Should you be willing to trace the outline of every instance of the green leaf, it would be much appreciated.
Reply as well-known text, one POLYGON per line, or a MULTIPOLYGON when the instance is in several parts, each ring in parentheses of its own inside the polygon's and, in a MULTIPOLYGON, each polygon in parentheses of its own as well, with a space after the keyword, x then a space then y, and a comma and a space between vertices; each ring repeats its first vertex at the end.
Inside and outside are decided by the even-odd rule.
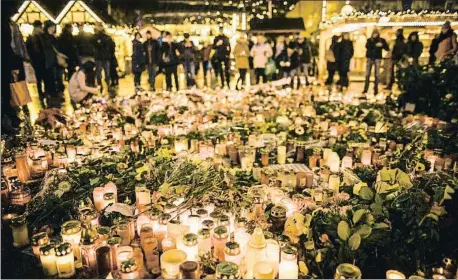
POLYGON ((404 172, 400 170, 398 170, 396 178, 396 180, 402 187, 407 188, 407 189, 412 187, 413 185, 409 176, 409 175, 404 172))
POLYGON ((372 228, 368 225, 366 224, 362 224, 364 225, 360 226, 358 230, 357 231, 357 232, 363 239, 368 237, 371 233, 372 232, 372 228))
POLYGON ((337 228, 337 231, 339 238, 345 241, 347 240, 350 235, 350 228, 349 224, 345 221, 340 221, 337 228))
POLYGON ((352 220, 354 224, 358 223, 362 217, 366 212, 366 209, 360 209, 356 211, 353 215, 352 220))
POLYGON ((356 250, 360 247, 361 240, 361 236, 357 233, 355 233, 349 238, 348 243, 348 244, 351 250, 355 251, 356 250))
POLYGON ((100 177, 95 177, 97 178, 90 179, 90 185, 93 186, 99 185, 100 181, 100 177))
POLYGON ((313 241, 308 241, 304 243, 306 250, 313 250, 315 248, 314 243, 313 241))
POLYGON ((454 194, 455 192, 455 190, 448 185, 447 185, 445 189, 445 192, 450 194, 454 194))
POLYGON ((439 217, 435 214, 434 213, 430 213, 426 215, 425 218, 430 218, 438 222, 439 221, 439 217))
POLYGON ((365 200, 371 200, 373 198, 374 194, 372 190, 368 187, 362 187, 359 194, 360 197, 365 200))
POLYGON ((170 187, 171 186, 167 183, 162 184, 159 188, 159 192, 160 191, 162 195, 166 195, 170 187))
POLYGON ((300 261, 299 264, 299 269, 302 274, 307 275, 309 274, 309 270, 307 266, 304 261, 300 261))
POLYGON ((141 174, 144 172, 148 171, 150 170, 148 166, 149 165, 144 164, 146 165, 144 165, 141 167, 136 169, 136 173, 141 174))
POLYGON ((385 168, 381 170, 379 174, 380 174, 380 177, 381 181, 388 182, 394 182, 396 175, 396 170, 389 170, 385 168))
POLYGON ((375 229, 390 229, 390 226, 387 224, 383 222, 378 222, 380 223, 375 223, 374 226, 375 229))
POLYGON ((322 255, 320 250, 318 250, 318 252, 315 258, 315 261, 318 263, 322 261, 322 255))

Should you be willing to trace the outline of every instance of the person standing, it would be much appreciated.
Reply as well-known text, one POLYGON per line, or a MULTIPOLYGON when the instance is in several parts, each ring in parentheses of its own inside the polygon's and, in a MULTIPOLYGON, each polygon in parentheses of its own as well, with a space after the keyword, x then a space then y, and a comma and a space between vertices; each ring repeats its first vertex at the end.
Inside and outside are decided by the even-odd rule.
POLYGON ((273 58, 276 64, 277 69, 279 70, 277 79, 279 79, 283 78, 284 74, 282 71, 282 67, 280 67, 280 62, 283 58, 285 51, 286 53, 287 46, 285 42, 285 37, 281 35, 276 38, 276 39, 273 51, 273 58))
POLYGON ((112 46, 110 47, 111 53, 110 71, 111 87, 115 87, 119 85, 119 78, 118 69, 119 65, 116 56, 116 45, 113 39, 111 42, 112 46))
POLYGON ((395 77, 396 73, 395 68, 397 68, 398 63, 401 59, 403 56, 407 54, 407 44, 405 43, 405 39, 403 33, 403 29, 397 29, 396 32, 396 37, 392 51, 391 58, 391 69, 390 80, 386 88, 384 89, 391 90, 393 85, 395 81, 395 77))
POLYGON ((419 58, 421 55, 423 51, 423 43, 419 41, 419 39, 418 32, 411 32, 409 35, 407 45, 407 56, 412 59, 412 64, 416 66, 419 66, 419 58))
MULTIPOLYGON (((58 43, 56 36, 55 38, 56 27, 55 23, 49 20, 44 23, 44 33, 42 34, 43 42, 43 46, 45 61, 45 70, 44 78, 45 90, 47 97, 53 99, 57 98, 57 94, 63 92, 64 88, 63 82, 62 80, 61 69, 58 63, 57 55, 58 43)), ((49 98, 47 101, 49 107, 49 98)))
POLYGON ((457 36, 454 32, 449 21, 446 21, 443 25, 438 40, 438 42, 437 51, 435 52, 435 56, 439 62, 454 54, 458 49, 457 40, 457 36))
POLYGON ((220 27, 220 34, 215 37, 213 45, 213 49, 215 49, 214 60, 215 64, 221 79, 221 83, 224 88, 226 81, 226 83, 229 88, 230 80, 230 57, 231 49, 229 39, 224 33, 223 27, 220 27), (223 64, 224 66, 224 72, 223 69, 223 64))
POLYGON ((309 85, 308 76, 308 69, 311 62, 312 57, 312 53, 311 44, 308 40, 301 35, 299 35, 297 39, 297 46, 299 58, 300 67, 299 69, 300 75, 304 75, 305 77, 305 82, 307 86, 309 85))
POLYGON ((202 66, 204 77, 204 86, 208 86, 207 75, 208 71, 211 69, 211 65, 210 61, 211 57, 211 52, 213 48, 213 47, 208 40, 205 40, 202 49, 199 51, 201 52, 202 66))
MULTIPOLYGON (((300 67, 299 62, 299 58, 298 54, 296 50, 295 44, 291 43, 290 43, 287 48, 288 49, 284 50, 280 56, 279 63, 279 65, 281 69, 281 73, 284 75, 280 78, 291 78, 291 87, 294 88, 294 79, 297 75, 298 68, 300 67)), ((297 88, 299 88, 300 82, 298 79, 297 88)))
POLYGON ((31 60, 31 64, 34 70, 36 79, 38 93, 41 102, 44 97, 43 81, 43 77, 45 70, 45 61, 43 47, 43 41, 42 37, 43 31, 43 26, 41 22, 37 20, 33 22, 33 33, 28 37, 26 42, 27 50, 29 54, 31 60))
POLYGON ((263 35, 257 35, 257 43, 251 48, 250 54, 253 58, 253 65, 255 70, 256 80, 256 84, 259 84, 262 76, 263 83, 267 83, 267 76, 265 73, 265 68, 269 58, 273 55, 273 52, 271 46, 265 42, 265 39, 263 35))
POLYGON ((72 33, 72 25, 66 23, 58 40, 59 49, 63 54, 67 56, 67 67, 66 80, 68 81, 71 77, 75 71, 76 67, 78 64, 78 56, 76 44, 76 40, 72 33))
POLYGON ((84 64, 86 61, 90 60, 94 61, 94 52, 93 36, 92 34, 85 31, 84 30, 84 26, 85 25, 81 24, 78 26, 79 32, 75 39, 76 39, 76 44, 78 56, 78 61, 80 65, 84 64))
POLYGON ((236 89, 238 90, 244 87, 247 73, 249 66, 249 62, 248 60, 250 51, 249 50, 246 35, 241 35, 243 36, 240 36, 234 49, 233 54, 235 58, 235 67, 238 69, 239 73, 239 77, 237 80, 236 85, 236 89), (239 83, 241 83, 241 87, 239 87, 239 83))
POLYGON ((161 55, 161 51, 159 41, 152 37, 152 33, 149 29, 146 33, 146 37, 147 39, 144 44, 143 43, 146 56, 146 65, 148 73, 150 88, 153 91, 155 91, 155 78, 157 71, 158 66, 160 62, 161 55))
POLYGON ((186 77, 186 83, 188 87, 196 85, 195 84, 195 66, 196 54, 197 50, 194 44, 190 39, 189 33, 185 33, 184 36, 184 40, 181 44, 181 51, 180 51, 186 77))
POLYGON ((339 74, 340 80, 340 87, 343 89, 348 88, 349 84, 348 72, 349 72, 351 58, 353 57, 354 53, 353 43, 350 39, 349 33, 346 32, 342 33, 342 38, 340 42, 338 42, 336 47, 337 51, 336 59, 337 69, 339 74))
POLYGON ((369 86, 369 81, 371 73, 372 68, 374 67, 374 79, 375 77, 374 84, 374 94, 378 94, 378 87, 381 61, 382 57, 382 49, 389 51, 389 47, 385 39, 381 38, 378 30, 373 30, 371 37, 367 40, 366 45, 366 56, 367 60, 366 65, 366 71, 365 84, 363 93, 367 93, 369 86))
POLYGON ((178 63, 178 58, 180 54, 179 52, 178 45, 173 41, 172 36, 170 32, 166 32, 161 46, 161 65, 165 71, 166 79, 167 90, 172 92, 172 74, 174 77, 175 85, 177 92, 179 89, 179 85, 177 69, 178 63))
POLYGON ((104 79, 107 85, 110 86, 110 80, 111 82, 110 73, 110 65, 112 57, 112 51, 113 43, 111 37, 106 34, 104 28, 102 24, 98 23, 95 28, 96 32, 93 39, 95 52, 94 55, 96 66, 96 75, 98 86, 101 87, 102 85, 102 70, 104 73, 104 79))
POLYGON ((132 65, 132 71, 134 75, 134 82, 136 89, 140 88, 141 82, 141 75, 142 73, 145 69, 145 52, 144 47, 141 41, 142 37, 140 33, 136 31, 135 36, 133 43, 132 65))
POLYGON ((331 40, 331 44, 328 51, 326 52, 325 56, 327 63, 328 78, 326 79, 325 84, 326 85, 332 85, 334 77, 337 67, 336 56, 337 58, 337 50, 336 50, 339 38, 339 36, 335 35, 333 35, 331 40))
POLYGON ((438 48, 438 44, 439 34, 436 34, 431 43, 429 50, 428 49, 429 54, 428 65, 434 65, 436 61, 435 52, 436 52, 438 48))

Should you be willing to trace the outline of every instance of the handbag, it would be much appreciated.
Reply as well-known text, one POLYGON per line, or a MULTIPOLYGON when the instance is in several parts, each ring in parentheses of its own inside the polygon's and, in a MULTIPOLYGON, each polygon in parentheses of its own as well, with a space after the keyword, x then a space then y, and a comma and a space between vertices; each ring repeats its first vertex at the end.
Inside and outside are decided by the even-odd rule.
POLYGON ((327 50, 325 53, 325 58, 327 62, 332 62, 330 63, 336 62, 335 56, 333 51, 331 50, 327 50))
POLYGON ((28 90, 27 84, 25 80, 21 81, 17 81, 18 77, 18 71, 14 71, 13 74, 13 81, 15 82, 10 83, 11 97, 10 104, 13 106, 19 106, 17 107, 23 106, 31 102, 32 102, 32 100, 30 94, 28 90))
POLYGON ((277 69, 275 61, 271 58, 270 57, 265 67, 265 74, 268 76, 274 75, 275 74, 277 69))
POLYGON ((61 53, 54 48, 56 47, 53 47, 54 50, 56 54, 57 60, 58 65, 62 67, 63 68, 67 68, 68 66, 68 65, 67 61, 68 57, 62 53, 61 53))
POLYGON ((26 80, 27 83, 37 83, 37 81, 36 77, 35 72, 31 64, 29 63, 24 63, 24 67, 26 80))

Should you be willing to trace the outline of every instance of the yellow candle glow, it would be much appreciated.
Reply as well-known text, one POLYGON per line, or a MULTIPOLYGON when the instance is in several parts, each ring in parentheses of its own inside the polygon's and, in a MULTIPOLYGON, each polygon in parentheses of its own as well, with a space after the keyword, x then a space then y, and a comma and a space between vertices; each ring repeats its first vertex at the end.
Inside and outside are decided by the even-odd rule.
POLYGON ((34 254, 36 257, 40 257, 40 247, 48 244, 49 242, 49 238, 46 232, 41 232, 34 234, 32 237, 32 250, 34 254))
POLYGON ((46 277, 56 276, 58 273, 56 263, 56 255, 55 248, 54 244, 49 244, 41 247, 39 251, 40 251, 40 259, 44 274, 45 278, 46 277))
POLYGON ((27 225, 26 218, 23 214, 14 218, 10 219, 10 225, 12 230, 13 240, 13 246, 16 248, 20 248, 25 246, 29 244, 29 238, 27 225))
POLYGON ((75 266, 73 252, 72 248, 72 244, 68 243, 69 242, 64 242, 56 247, 56 264, 59 278, 70 278, 75 275, 75 266))
POLYGON ((389 279, 406 279, 406 276, 402 273, 396 270, 388 270, 386 273, 386 278, 389 279))
POLYGON ((162 277, 165 279, 176 279, 180 272, 179 267, 182 263, 186 261, 187 257, 186 253, 180 250, 175 249, 171 249, 163 253, 161 257, 160 257, 162 272, 162 277))

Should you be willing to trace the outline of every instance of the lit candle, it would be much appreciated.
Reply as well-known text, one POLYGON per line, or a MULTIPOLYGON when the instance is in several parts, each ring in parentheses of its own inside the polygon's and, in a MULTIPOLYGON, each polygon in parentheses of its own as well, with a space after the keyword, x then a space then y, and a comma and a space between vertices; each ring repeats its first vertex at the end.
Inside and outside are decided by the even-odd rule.
POLYGON ((372 154, 371 150, 365 149, 367 150, 363 150, 361 157, 361 163, 364 165, 371 165, 372 158, 372 154))
POLYGON ((112 265, 111 270, 116 270, 118 269, 117 262, 117 255, 118 249, 122 240, 120 237, 113 236, 113 237, 108 238, 107 242, 110 248, 111 254, 111 263, 112 265))
POLYGON ((223 226, 219 226, 214 229, 214 231, 212 241, 212 242, 214 249, 214 258, 215 258, 221 261, 224 261, 224 251, 228 236, 228 232, 227 227, 223 226))
POLYGON ((27 226, 26 216, 22 215, 13 218, 9 220, 12 231, 13 239, 13 246, 16 248, 20 248, 28 245, 29 243, 28 229, 27 226))
POLYGON ((40 259, 43 270, 44 275, 45 277, 49 277, 56 276, 58 273, 56 263, 56 258, 55 245, 53 244, 48 244, 41 247, 40 248, 40 259))
POLYGON ((347 168, 351 169, 353 166, 353 161, 352 157, 348 156, 344 156, 344 158, 342 160, 342 169, 347 168))
POLYGON ((238 265, 234 263, 225 261, 218 264, 216 268, 216 279, 240 279, 240 274, 238 265))
POLYGON ((103 195, 103 202, 102 209, 104 209, 111 204, 117 203, 116 202, 114 193, 108 192, 103 195))
POLYGON ((278 164, 283 165, 286 163, 286 146, 278 146, 277 149, 277 160, 278 164))
POLYGON ((32 250, 34 255, 39 258, 40 256, 40 247, 45 245, 49 244, 49 238, 46 232, 41 232, 34 234, 32 237, 32 250))
POLYGON ((146 261, 146 266, 149 270, 158 269, 159 269, 159 260, 158 243, 157 239, 153 237, 152 237, 145 239, 145 240, 143 244, 143 248, 146 261))
POLYGON ((160 258, 162 271, 162 277, 165 279, 177 279, 180 271, 179 268, 182 263, 186 261, 187 257, 186 253, 180 250, 174 249, 166 251, 162 254, 160 258))
POLYGON ((80 246, 83 266, 83 271, 86 277, 90 277, 92 278, 97 276, 97 268, 96 249, 99 244, 97 243, 98 235, 96 230, 92 228, 88 225, 85 225, 85 227, 82 231, 82 238, 80 246), (86 227, 89 226, 89 228, 86 227))
POLYGON ((145 223, 141 225, 140 236, 140 243, 143 247, 144 242, 147 238, 154 237, 153 228, 153 227, 152 223, 145 223))
POLYGON ((254 279, 274 279, 275 277, 274 273, 274 269, 270 263, 265 261, 258 261, 254 266, 254 279))
POLYGON ((210 253, 211 251, 211 247, 212 245, 210 235, 210 229, 206 228, 203 228, 199 230, 198 235, 198 242, 199 254, 204 253, 210 253))
MULTIPOLYGON (((267 243, 265 239, 264 234, 261 228, 256 227, 254 231, 249 240, 245 255, 244 261, 244 265, 246 270, 245 273, 244 278, 251 279, 254 277, 254 266, 257 262, 266 260, 266 249, 267 243)), ((273 268, 271 272, 273 274, 273 268)))
MULTIPOLYGON (((272 265, 274 272, 274 277, 276 276, 279 270, 280 256, 280 246, 277 241, 273 239, 269 239, 265 241, 267 242, 266 250, 266 253, 267 257, 266 261, 270 263, 272 265)), ((297 278, 293 278, 291 279, 295 279, 297 278)))
POLYGON ((339 265, 338 265, 335 272, 334 279, 361 279, 362 275, 360 269, 356 266, 348 263, 344 263, 339 265))
POLYGON ((116 251, 116 260, 118 269, 120 269, 122 262, 123 262, 131 258, 133 258, 133 254, 134 252, 132 247, 130 246, 119 246, 116 251))
POLYGON ((157 224, 156 228, 153 228, 154 236, 155 237, 158 239, 159 250, 162 251, 162 242, 165 237, 166 237, 167 231, 167 225, 169 218, 170 220, 170 215, 168 214, 162 214, 159 219, 159 223, 157 224))
POLYGON ((165 252, 171 250, 176 249, 176 244, 175 239, 174 239, 171 237, 166 237, 168 238, 164 238, 161 243, 162 251, 165 252))
POLYGON ((192 233, 188 233, 183 236, 182 241, 178 249, 179 249, 185 252, 187 256, 187 260, 190 261, 195 261, 197 260, 198 252, 198 238, 197 234, 192 233))
POLYGON ((135 190, 136 200, 136 204, 138 209, 142 208, 143 206, 151 204, 151 194, 150 190, 143 186, 139 187, 136 187, 135 190))
POLYGON ((329 187, 330 189, 337 193, 338 192, 339 192, 340 183, 340 179, 339 175, 333 174, 329 176, 329 183, 328 181, 329 187))
POLYGON ((91 207, 84 207, 79 211, 80 213, 80 220, 84 223, 88 223, 92 226, 97 227, 99 223, 98 220, 98 214, 96 210, 91 207))
POLYGON ((406 276, 402 273, 396 270, 388 270, 386 273, 386 278, 389 279, 406 279, 406 276))
POLYGON ((70 278, 74 276, 75 274, 75 265, 73 252, 72 248, 72 244, 68 243, 69 242, 65 242, 58 245, 55 250, 56 250, 56 265, 58 273, 58 277, 61 278, 70 278))
POLYGON ((337 153, 335 152, 330 152, 327 159, 327 164, 330 168, 330 171, 334 173, 340 172, 339 171, 340 161, 340 159, 337 153))
POLYGON ((235 237, 234 233, 232 233, 230 239, 230 241, 226 243, 224 251, 224 255, 225 261, 231 262, 240 265, 242 257, 240 244, 239 243, 235 241, 235 237))
POLYGON ((105 192, 105 188, 101 187, 96 187, 95 189, 94 187, 93 194, 94 205, 96 209, 96 210, 100 212, 103 208, 104 204, 104 200, 103 199, 105 192))
POLYGON ((187 225, 189 226, 190 230, 190 232, 196 234, 199 232, 201 221, 201 219, 199 215, 189 215, 189 216, 187 220, 187 225))
POLYGON ((119 201, 117 199, 117 188, 115 184, 112 182, 107 183, 104 187, 105 191, 105 193, 113 193, 115 198, 115 202, 119 201))
POLYGON ((72 244, 73 250, 73 254, 76 259, 77 263, 81 262, 81 256, 80 249, 79 244, 80 246, 82 228, 81 227, 81 222, 75 220, 71 220, 64 223, 61 228, 61 234, 63 241, 67 242, 71 244, 72 244))
POLYGON ((24 183, 30 180, 31 176, 31 171, 28 163, 28 159, 26 154, 24 153, 25 154, 20 154, 16 155, 15 159, 16 161, 16 168, 18 171, 18 179, 22 182, 24 183))
POLYGON ((298 275, 299 271, 297 261, 297 249, 291 246, 287 246, 283 248, 282 247, 281 258, 281 262, 279 266, 279 279, 298 279, 298 275))
POLYGON ((122 239, 121 245, 130 245, 131 242, 133 238, 133 236, 131 236, 130 231, 129 223, 126 221, 122 221, 116 226, 115 230, 116 232, 122 239))

